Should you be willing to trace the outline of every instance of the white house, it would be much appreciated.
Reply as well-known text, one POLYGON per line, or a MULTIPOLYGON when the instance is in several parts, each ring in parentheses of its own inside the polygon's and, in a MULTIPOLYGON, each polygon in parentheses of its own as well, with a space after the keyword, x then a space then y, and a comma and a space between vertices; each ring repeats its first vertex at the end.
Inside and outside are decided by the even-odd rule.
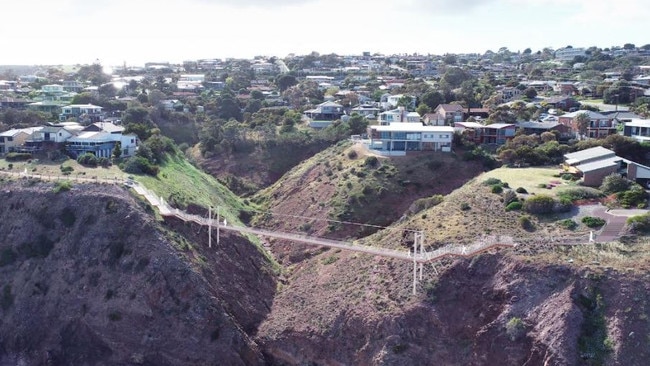
POLYGON ((387 125, 391 123, 400 122, 420 123, 420 115, 416 112, 408 112, 403 106, 398 107, 398 108, 388 111, 380 113, 378 120, 381 125, 387 125))
POLYGON ((9 152, 12 152, 15 148, 23 145, 27 139, 29 139, 35 131, 42 129, 42 127, 33 127, 31 128, 17 129, 13 129, 0 133, 0 154, 5 154, 9 152))
POLYGON ((370 139, 370 148, 381 153, 386 152, 390 155, 404 155, 408 151, 438 151, 451 152, 454 130, 452 126, 425 126, 419 123, 392 123, 389 125, 369 126, 368 130, 368 135, 370 139))

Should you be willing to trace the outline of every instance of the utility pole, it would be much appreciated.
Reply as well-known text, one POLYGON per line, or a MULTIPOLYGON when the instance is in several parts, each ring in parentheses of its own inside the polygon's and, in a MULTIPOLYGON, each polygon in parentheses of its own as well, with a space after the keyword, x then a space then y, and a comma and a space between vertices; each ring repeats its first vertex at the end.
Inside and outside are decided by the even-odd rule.
POLYGON ((419 232, 414 232, 413 258, 413 289, 412 291, 413 295, 416 295, 417 289, 417 267, 418 269, 417 257, 418 243, 420 239, 420 237, 419 232))
POLYGON ((219 245, 220 241, 220 213, 219 206, 216 207, 217 213, 217 245, 219 245))
POLYGON ((208 228, 209 236, 209 248, 211 248, 212 244, 212 233, 211 235, 212 227, 212 219, 211 206, 209 206, 208 209, 208 224, 209 230, 208 228))
MULTIPOLYGON (((424 257, 424 251, 423 247, 424 239, 424 232, 422 231, 420 231, 419 235, 420 237, 420 241, 419 239, 420 245, 420 257, 423 261, 424 257)), ((423 264, 424 263, 420 262, 419 266, 419 278, 421 282, 423 279, 423 264)))

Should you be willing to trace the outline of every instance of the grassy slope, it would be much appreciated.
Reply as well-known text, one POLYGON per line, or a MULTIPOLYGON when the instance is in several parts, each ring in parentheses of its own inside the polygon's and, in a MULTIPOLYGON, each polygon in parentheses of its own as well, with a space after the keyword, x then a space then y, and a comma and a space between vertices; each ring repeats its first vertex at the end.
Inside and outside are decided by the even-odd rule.
POLYGON ((454 155, 442 153, 412 154, 406 157, 388 158, 370 156, 361 146, 344 142, 322 152, 298 165, 272 186, 259 193, 253 200, 277 213, 289 213, 313 218, 313 220, 284 218, 280 217, 276 220, 265 220, 265 224, 289 230, 299 229, 319 235, 330 235, 340 237, 359 237, 374 232, 376 228, 345 224, 340 222, 350 222, 386 226, 399 219, 415 200, 437 194, 447 194, 483 170, 479 163, 462 161, 454 155))

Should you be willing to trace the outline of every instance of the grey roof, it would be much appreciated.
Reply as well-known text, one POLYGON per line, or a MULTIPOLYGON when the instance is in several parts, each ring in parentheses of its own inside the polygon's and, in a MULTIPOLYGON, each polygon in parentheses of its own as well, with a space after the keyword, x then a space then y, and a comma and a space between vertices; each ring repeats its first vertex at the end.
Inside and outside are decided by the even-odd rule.
POLYGON ((572 165, 578 164, 584 161, 596 159, 601 158, 607 158, 615 156, 614 151, 605 148, 600 146, 595 147, 564 155, 567 164, 572 165))
POLYGON ((621 161, 629 162, 627 160, 617 156, 612 157, 587 163, 585 164, 577 165, 576 168, 584 173, 605 168, 610 167, 614 167, 619 165, 621 161))
POLYGON ((547 122, 522 121, 524 122, 519 122, 518 126, 522 128, 539 129, 549 130, 559 125, 560 125, 560 123, 551 121, 547 122))

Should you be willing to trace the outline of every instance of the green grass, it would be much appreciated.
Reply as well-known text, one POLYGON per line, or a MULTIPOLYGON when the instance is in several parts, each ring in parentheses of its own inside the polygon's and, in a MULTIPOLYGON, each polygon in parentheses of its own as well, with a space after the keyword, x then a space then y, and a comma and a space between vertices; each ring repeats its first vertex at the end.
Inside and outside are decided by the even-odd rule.
POLYGON ((560 171, 559 167, 543 167, 513 168, 502 167, 485 173, 478 179, 484 181, 491 178, 500 180, 507 183, 511 187, 522 187, 529 193, 536 193, 534 194, 544 193, 555 196, 563 190, 569 188, 575 187, 575 183, 566 181, 556 176, 560 171), (546 187, 553 182, 560 182, 557 186, 550 189, 541 187, 546 187))
MULTIPOLYGON (((135 176, 134 179, 158 195, 163 197, 167 202, 183 209, 192 204, 201 206, 205 208, 212 207, 216 218, 216 211, 218 207, 221 220, 226 219, 230 224, 243 225, 238 215, 243 211, 249 211, 250 207, 244 204, 242 200, 220 183, 213 177, 194 166, 182 156, 169 156, 165 163, 161 164, 159 174, 155 177, 144 175, 135 176)), ((250 234, 242 234, 258 248, 269 260, 275 267, 277 264, 261 245, 259 238, 250 234)))
POLYGON ((23 172, 26 170, 28 174, 32 174, 50 176, 65 176, 62 172, 62 167, 66 170, 70 171, 69 177, 97 178, 100 179, 125 179, 128 174, 123 172, 115 165, 106 168, 100 167, 85 167, 72 159, 68 159, 62 162, 61 161, 55 162, 40 159, 32 159, 31 162, 8 162, 4 159, 0 159, 0 170, 9 170, 9 164, 13 164, 11 171, 18 172, 23 172))

